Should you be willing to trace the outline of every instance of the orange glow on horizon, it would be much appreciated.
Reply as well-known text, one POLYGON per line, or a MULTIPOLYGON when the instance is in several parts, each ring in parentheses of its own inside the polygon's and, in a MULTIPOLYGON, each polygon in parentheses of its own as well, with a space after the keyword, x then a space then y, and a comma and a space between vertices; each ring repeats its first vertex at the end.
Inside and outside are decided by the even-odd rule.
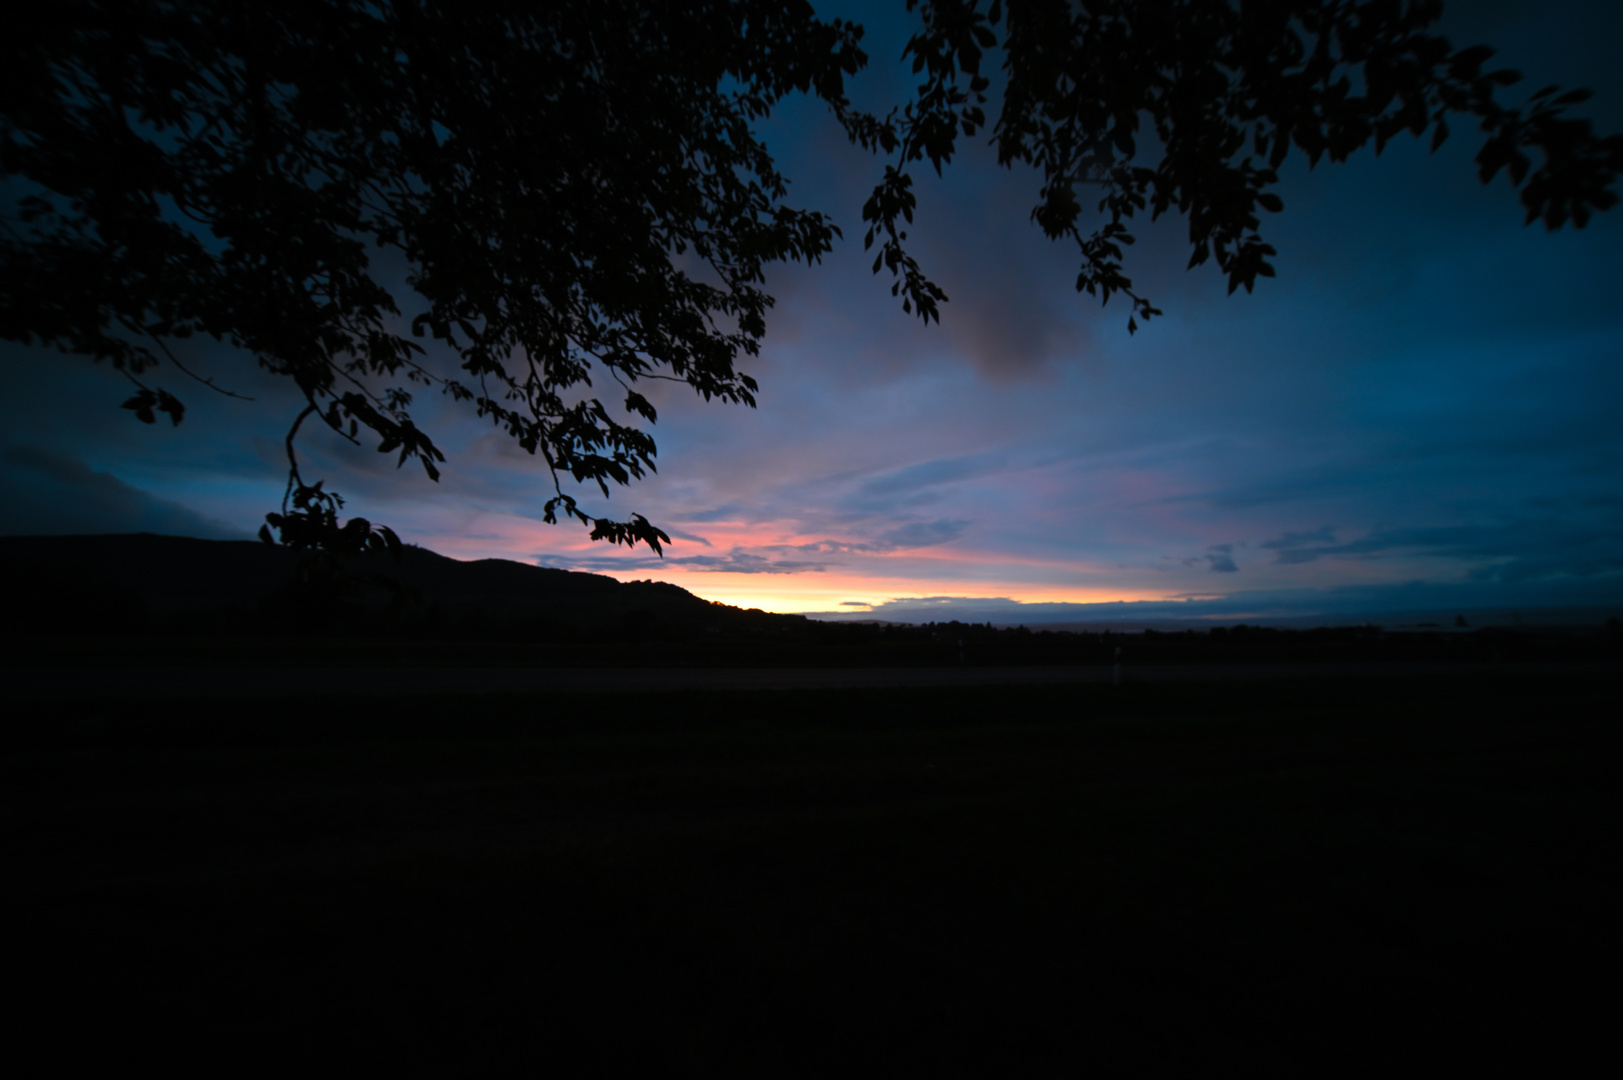
MULTIPOLYGON (((674 566, 665 572, 647 569, 590 571, 624 582, 648 580, 674 584, 703 599, 733 606, 789 614, 816 612, 862 612, 892 600, 907 600, 946 596, 974 599, 1005 599, 1024 604, 1051 603, 1098 603, 1183 600, 1182 594, 1150 593, 1142 590, 1040 586, 1019 582, 971 582, 810 572, 790 575, 684 571, 674 566)), ((476 555, 461 556, 443 553, 464 560, 500 556, 476 555)))
MULTIPOLYGON (((1185 594, 1120 585, 1043 583, 1030 578, 1109 577, 1120 572, 1102 565, 988 552, 958 545, 896 551, 849 553, 806 550, 824 539, 785 534, 781 526, 707 522, 704 530, 709 546, 675 538, 667 555, 725 557, 733 550, 769 551, 776 557, 809 561, 859 558, 862 567, 830 566, 828 570, 779 573, 718 571, 672 561, 651 565, 594 568, 590 571, 622 581, 653 580, 674 584, 706 600, 778 613, 841 612, 861 613, 888 601, 944 596, 975 599, 1005 599, 1021 603, 1098 603, 1181 600, 1185 594), (904 561, 911 571, 897 573, 904 561)), ((445 556, 464 561, 491 557, 546 564, 545 552, 561 560, 582 556, 611 556, 618 550, 530 519, 504 515, 483 515, 457 532, 420 537, 422 543, 445 556)), ((626 559, 646 560, 648 553, 640 549, 626 559)))
POLYGON ((888 601, 943 596, 980 599, 1007 599, 1022 603, 1104 603, 1175 598, 1136 590, 1089 587, 1057 587, 1018 582, 961 581, 865 575, 856 573, 748 574, 685 571, 671 566, 670 572, 632 571, 599 571, 620 581, 657 580, 674 584, 705 599, 740 607, 783 613, 863 611, 888 601))

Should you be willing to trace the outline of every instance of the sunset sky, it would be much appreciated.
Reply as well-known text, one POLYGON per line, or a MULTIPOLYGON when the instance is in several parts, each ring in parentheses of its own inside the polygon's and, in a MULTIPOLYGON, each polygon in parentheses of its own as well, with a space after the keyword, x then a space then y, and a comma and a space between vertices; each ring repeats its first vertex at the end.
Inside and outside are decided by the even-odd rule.
MULTIPOLYGON (((820 105, 792 100, 762 129, 800 203, 831 213, 847 237, 819 267, 775 267, 767 282, 777 299, 761 358, 740 365, 760 382, 759 409, 703 403, 684 387, 655 384, 659 476, 602 498, 581 492, 590 513, 645 515, 675 539, 664 558, 590 542, 581 527, 540 522, 550 483, 535 461, 501 436, 425 394, 419 416, 449 456, 440 484, 311 427, 302 445, 311 468, 349 498, 348 510, 391 525, 407 540, 459 558, 497 557, 680 585, 705 598, 777 611, 1033 622, 1086 617, 1101 602, 1156 602, 1133 610, 1226 615, 1612 604, 1623 598, 1623 215, 1610 211, 1579 232, 1526 227, 1509 184, 1479 185, 1471 160, 1480 142, 1463 124, 1436 155, 1412 140, 1310 173, 1298 156, 1283 169, 1285 211, 1263 223, 1280 276, 1232 297, 1214 267, 1190 270, 1182 219, 1144 227, 1126 269, 1166 314, 1129 338, 1126 306, 1074 294, 1075 256, 1028 223, 1037 177, 997 168, 989 149, 972 139, 944 181, 924 173, 912 251, 950 296, 938 327, 905 315, 862 251, 860 206, 883 166, 850 146, 820 105)), ((184 387, 189 410, 180 428, 142 426, 119 408, 129 384, 84 359, 3 345, 0 533, 137 532, 250 537, 286 482, 281 443, 295 397, 217 348, 209 372, 260 400, 250 405, 184 387)), ((1586 111, 1604 131, 1623 131, 1623 4, 1455 1, 1441 28, 1458 46, 1486 41, 1525 76, 1510 101, 1553 81, 1598 92, 1586 111)), ((900 100, 909 74, 896 63, 909 25, 894 4, 817 4, 820 13, 864 22, 871 65, 854 87, 864 105, 900 100)))

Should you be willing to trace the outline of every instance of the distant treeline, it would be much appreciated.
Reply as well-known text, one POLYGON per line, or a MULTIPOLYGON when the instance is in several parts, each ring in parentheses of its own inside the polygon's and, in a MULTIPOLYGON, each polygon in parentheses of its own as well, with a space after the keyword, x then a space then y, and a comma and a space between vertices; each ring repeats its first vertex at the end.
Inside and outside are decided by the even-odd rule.
POLYGON ((1616 619, 1589 627, 1549 628, 1490 628, 1445 632, 1437 630, 1392 631, 1376 626, 1293 629, 1243 625, 1174 631, 1089 631, 999 627, 955 622, 905 626, 817 624, 808 636, 826 645, 837 641, 845 650, 861 645, 880 651, 932 650, 947 662, 992 666, 1067 664, 1207 664, 1379 661, 1589 662, 1623 660, 1623 625, 1616 619))
POLYGON ((1121 660, 1125 665, 1380 661, 1591 662, 1623 659, 1623 629, 1618 620, 1562 629, 1504 628, 1392 631, 1370 626, 1300 630, 1241 625, 1197 630, 1127 632, 1014 628, 956 622, 922 624, 834 623, 708 602, 672 584, 615 579, 500 560, 462 562, 410 547, 399 561, 377 556, 337 568, 285 549, 252 542, 209 541, 144 535, 0 539, 0 565, 5 566, 6 626, 12 663, 431 663, 572 666, 954 666, 1105 665, 1121 660))

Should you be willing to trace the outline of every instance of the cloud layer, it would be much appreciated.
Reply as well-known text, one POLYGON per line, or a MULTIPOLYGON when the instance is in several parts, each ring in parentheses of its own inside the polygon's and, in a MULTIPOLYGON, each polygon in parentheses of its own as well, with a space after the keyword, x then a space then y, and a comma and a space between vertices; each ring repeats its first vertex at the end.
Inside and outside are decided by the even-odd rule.
POLYGON ((7 444, 0 448, 0 534, 65 535, 144 532, 218 539, 245 539, 249 534, 244 530, 205 517, 183 505, 151 495, 105 472, 94 471, 78 460, 41 447, 7 444))
MULTIPOLYGON (((966 145, 945 179, 920 175, 915 253, 950 293, 940 325, 926 327, 901 311, 860 246, 860 207, 883 165, 849 146, 821 109, 792 102, 763 128, 801 203, 830 212, 851 237, 816 267, 775 267, 767 283, 778 297, 762 356, 741 365, 761 381, 759 410, 705 404, 681 386, 654 385, 660 473, 607 499, 581 492, 589 513, 646 515, 674 538, 665 558, 590 542, 579 526, 540 523, 551 483, 535 459, 430 395, 417 414, 449 454, 440 485, 316 428, 301 439, 309 476, 325 476, 355 511, 452 556, 513 558, 679 584, 707 597, 782 610, 856 613, 1009 610, 1028 621, 1038 605, 1132 600, 1247 612, 1262 603, 1393 603, 1421 588, 1474 606, 1615 596, 1623 573, 1623 307, 1623 211, 1600 215, 1585 231, 1524 230, 1513 191, 1476 183, 1473 138, 1461 131, 1435 155, 1406 138, 1340 166, 1283 168, 1284 212, 1266 222, 1280 276, 1234 298, 1210 266, 1186 273, 1185 223, 1171 218, 1142 228, 1127 269, 1167 314, 1129 337, 1125 310, 1074 294, 1074 254, 1045 240, 1026 218, 1037 189, 1032 174, 998 169, 985 146, 966 145)), ((226 350, 193 340, 186 361, 257 400, 251 405, 193 390, 180 429, 147 429, 117 408, 128 387, 107 369, 37 350, 0 346, 12 391, 0 405, 10 439, 0 474, 5 532, 131 531, 250 534, 282 496, 282 440, 299 398, 226 350)), ((1623 38, 1623 10, 1609 3, 1515 3, 1451 8, 1456 43, 1487 38, 1529 81, 1594 86, 1590 116, 1623 131, 1623 71, 1599 43, 1623 38)), ((904 18, 822 3, 820 11, 866 22, 874 70, 853 85, 877 104, 909 76, 888 66, 908 36, 904 18)))

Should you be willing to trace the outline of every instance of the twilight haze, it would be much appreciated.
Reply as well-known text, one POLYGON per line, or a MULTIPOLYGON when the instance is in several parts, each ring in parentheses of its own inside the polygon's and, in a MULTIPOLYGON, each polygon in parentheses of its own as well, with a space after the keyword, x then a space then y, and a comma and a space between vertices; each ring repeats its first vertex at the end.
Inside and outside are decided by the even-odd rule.
MULTIPOLYGON (((1298 154, 1282 169, 1284 212, 1263 222, 1279 276, 1231 298, 1215 266, 1186 271, 1185 221, 1143 222, 1125 269, 1165 314, 1129 338, 1126 305, 1074 294, 1076 256, 1027 221, 1038 188, 1034 172, 998 170, 983 140, 967 140, 944 181, 923 168, 911 250, 949 296, 938 327, 904 314, 862 250, 860 207, 883 165, 852 147, 817 102, 790 101, 763 129, 799 204, 831 213, 847 236, 820 266, 775 266, 767 283, 777 299, 761 358, 740 362, 761 384, 758 410, 702 402, 685 386, 653 383, 660 474, 602 499, 595 490, 578 492, 588 513, 643 514, 674 537, 665 557, 590 542, 580 525, 543 525, 546 472, 507 439, 422 394, 416 414, 449 457, 439 484, 309 424, 301 438, 306 473, 345 493, 350 511, 393 526, 405 539, 458 558, 498 557, 680 585, 705 598, 782 612, 824 612, 906 620, 1066 621, 1099 615, 1098 602, 1143 601, 1141 615, 1320 616, 1394 610, 1562 607, 1623 602, 1623 211, 1600 214, 1584 230, 1527 228, 1509 183, 1479 184, 1472 160, 1481 139, 1463 123, 1437 154, 1411 138, 1310 172, 1298 154)), ((183 425, 142 426, 120 407, 129 383, 84 359, 6 345, 0 473, 0 533, 156 532, 246 539, 280 499, 286 476, 281 440, 296 409, 295 394, 206 343, 190 342, 193 362, 256 404, 190 391, 183 425)), ((1457 47, 1484 41, 1525 78, 1501 98, 1515 103, 1549 82, 1597 91, 1585 112, 1603 133, 1623 131, 1623 6, 1601 2, 1454 1, 1439 28, 1457 47)), ((817 4, 820 15, 862 21, 871 65, 853 84, 858 103, 881 109, 901 98, 910 75, 895 62, 909 31, 901 0, 817 4)))

